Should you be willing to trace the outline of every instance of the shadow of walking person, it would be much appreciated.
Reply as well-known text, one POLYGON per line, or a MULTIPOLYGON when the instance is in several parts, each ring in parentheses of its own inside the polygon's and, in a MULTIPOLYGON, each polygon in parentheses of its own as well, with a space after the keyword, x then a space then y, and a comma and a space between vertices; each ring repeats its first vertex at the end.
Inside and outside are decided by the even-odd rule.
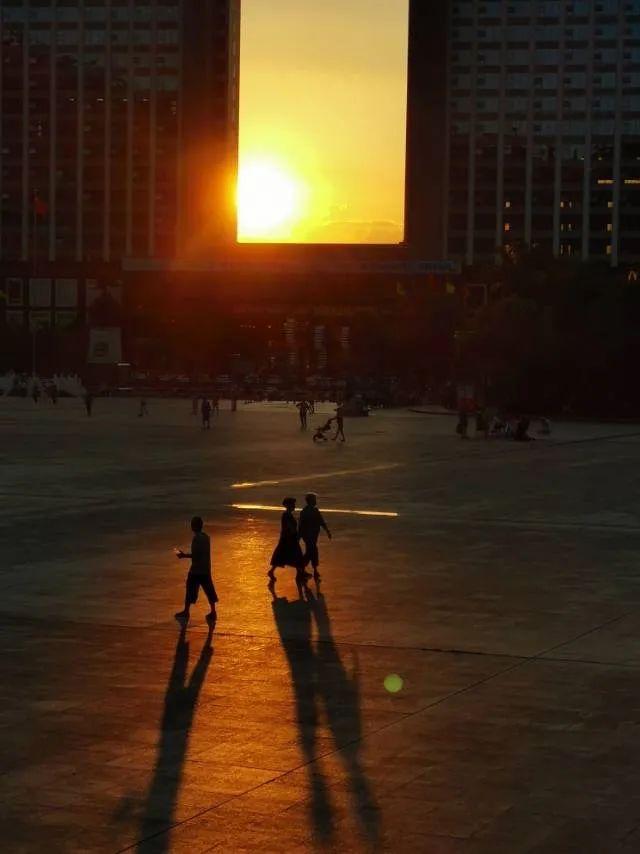
POLYGON ((317 698, 317 662, 311 639, 311 616, 309 603, 303 596, 302 588, 299 588, 299 599, 290 601, 285 597, 276 596, 274 587, 270 587, 274 619, 290 669, 295 698, 296 718, 305 763, 308 767, 309 779, 312 788, 311 811, 314 833, 323 842, 330 840, 333 834, 333 814, 324 777, 319 769, 310 766, 317 758, 318 703, 317 698))
POLYGON ((147 852, 151 850, 156 854, 170 850, 170 834, 165 830, 159 830, 159 825, 172 825, 180 788, 182 773, 198 699, 213 655, 212 642, 213 628, 210 628, 191 676, 187 679, 189 656, 189 643, 186 639, 186 630, 182 629, 178 637, 173 664, 166 690, 156 760, 152 779, 145 802, 139 841, 136 848, 137 852, 147 852))
POLYGON ((380 837, 380 821, 379 810, 360 760, 360 752, 362 744, 362 726, 358 662, 357 657, 352 675, 347 672, 331 632, 331 625, 325 597, 319 593, 317 597, 308 590, 307 600, 317 626, 318 634, 316 657, 316 687, 318 698, 323 702, 332 737, 348 775, 348 783, 355 805, 356 815, 370 843, 375 845, 380 837))

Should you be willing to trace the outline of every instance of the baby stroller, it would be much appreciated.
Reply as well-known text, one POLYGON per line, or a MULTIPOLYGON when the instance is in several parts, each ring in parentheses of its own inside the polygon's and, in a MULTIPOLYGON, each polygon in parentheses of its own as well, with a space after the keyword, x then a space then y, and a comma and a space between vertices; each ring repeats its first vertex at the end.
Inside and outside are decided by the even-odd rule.
POLYGON ((332 424, 335 420, 335 418, 330 418, 325 424, 316 428, 313 438, 314 443, 322 442, 326 442, 327 438, 326 434, 330 432, 332 424))

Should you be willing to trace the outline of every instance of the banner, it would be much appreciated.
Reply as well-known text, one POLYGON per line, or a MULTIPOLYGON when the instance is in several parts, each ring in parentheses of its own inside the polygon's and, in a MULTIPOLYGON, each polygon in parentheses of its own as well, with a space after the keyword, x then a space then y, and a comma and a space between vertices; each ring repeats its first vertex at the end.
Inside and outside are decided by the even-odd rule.
POLYGON ((122 360, 121 328, 117 327, 104 327, 90 329, 90 341, 88 359, 88 364, 116 364, 122 360))

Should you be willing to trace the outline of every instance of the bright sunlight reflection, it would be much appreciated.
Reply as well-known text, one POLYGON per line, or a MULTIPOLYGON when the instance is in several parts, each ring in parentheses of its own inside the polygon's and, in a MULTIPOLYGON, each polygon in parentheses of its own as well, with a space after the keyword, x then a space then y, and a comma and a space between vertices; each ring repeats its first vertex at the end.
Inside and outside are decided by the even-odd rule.
POLYGON ((241 162, 238 181, 238 227, 240 239, 251 240, 278 240, 290 237, 292 229, 302 216, 305 202, 305 187, 301 181, 274 160, 252 158, 241 162))

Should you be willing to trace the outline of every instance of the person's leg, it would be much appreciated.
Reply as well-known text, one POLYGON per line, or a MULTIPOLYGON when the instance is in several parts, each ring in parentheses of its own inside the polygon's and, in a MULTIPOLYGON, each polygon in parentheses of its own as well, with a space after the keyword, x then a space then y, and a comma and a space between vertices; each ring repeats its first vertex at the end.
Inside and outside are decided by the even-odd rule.
POLYGON ((218 598, 211 576, 205 576, 198 580, 208 600, 210 607, 210 612, 207 616, 207 621, 210 625, 215 622, 217 618, 216 605, 218 598))
POLYGON ((197 601, 199 583, 196 578, 190 574, 187 577, 185 585, 185 601, 183 611, 176 613, 175 618, 182 626, 186 626, 189 620, 190 614, 190 606, 197 601))
POLYGON ((309 544, 308 553, 309 557, 313 570, 313 576, 316 581, 320 578, 319 567, 319 552, 317 542, 316 540, 309 544))

